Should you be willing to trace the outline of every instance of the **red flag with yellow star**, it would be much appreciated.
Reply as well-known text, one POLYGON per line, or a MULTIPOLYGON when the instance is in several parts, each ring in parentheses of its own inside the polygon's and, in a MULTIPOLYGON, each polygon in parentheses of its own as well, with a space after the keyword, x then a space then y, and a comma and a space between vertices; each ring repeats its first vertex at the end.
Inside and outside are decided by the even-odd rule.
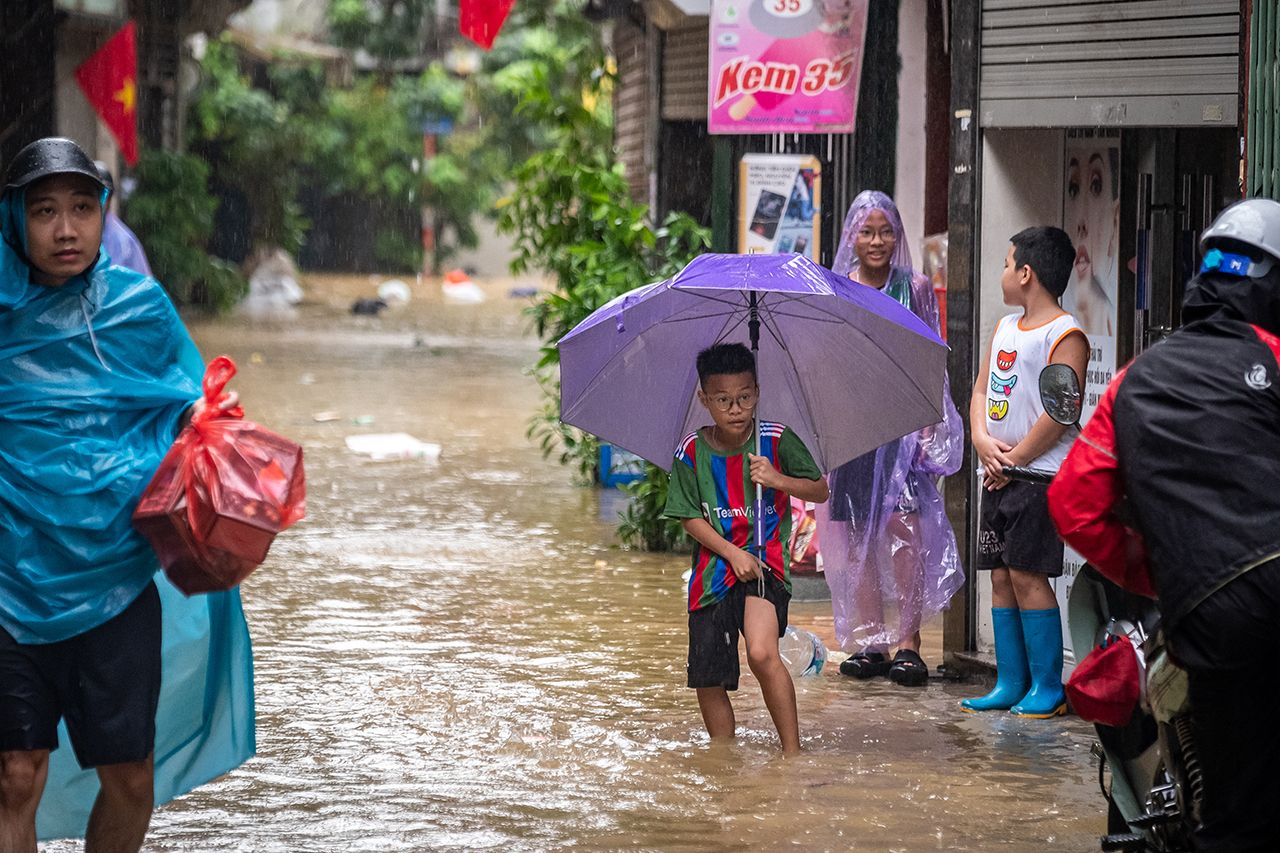
POLYGON ((487 51, 491 48, 502 26, 514 5, 515 0, 461 0, 459 21, 461 33, 487 51))
POLYGON ((138 158, 137 123, 136 118, 137 88, 136 27, 131 19, 93 55, 76 69, 75 76, 91 105, 115 138, 128 164, 134 165, 138 158))

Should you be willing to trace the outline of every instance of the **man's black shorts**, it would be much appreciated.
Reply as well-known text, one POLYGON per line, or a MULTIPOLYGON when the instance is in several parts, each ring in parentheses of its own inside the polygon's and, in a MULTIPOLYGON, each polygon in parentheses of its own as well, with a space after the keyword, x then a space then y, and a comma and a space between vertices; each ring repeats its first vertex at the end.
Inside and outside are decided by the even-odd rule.
MULTIPOLYGON (((688 688, 722 687, 731 691, 738 689, 740 670, 738 651, 738 638, 743 629, 746 598, 750 596, 760 597, 760 582, 754 580, 735 583, 721 601, 689 613, 688 688)), ((769 573, 765 581, 763 598, 774 605, 778 623, 778 636, 782 637, 786 629, 790 596, 782 582, 769 573)))
POLYGON ((97 628, 60 642, 48 644, 18 644, 7 631, 0 627, 0 751, 57 749, 57 724, 64 716, 74 751, 81 768, 144 760, 154 750, 155 720, 161 677, 161 608, 157 589, 152 582, 126 610, 97 628))
POLYGON ((1053 526, 1047 507, 1047 485, 1014 480, 1002 489, 982 492, 976 569, 984 570, 1007 567, 1057 577, 1063 573, 1064 547, 1053 526))

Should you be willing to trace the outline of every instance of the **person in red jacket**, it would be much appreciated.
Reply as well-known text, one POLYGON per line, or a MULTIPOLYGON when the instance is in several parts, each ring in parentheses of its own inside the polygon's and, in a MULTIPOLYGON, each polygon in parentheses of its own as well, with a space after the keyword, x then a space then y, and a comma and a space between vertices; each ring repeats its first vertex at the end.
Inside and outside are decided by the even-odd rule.
POLYGON ((1201 273, 1188 284, 1179 331, 1140 355, 1116 376, 1062 466, 1048 494, 1050 513, 1063 539, 1106 576, 1127 589, 1157 598, 1171 655, 1187 670, 1194 736, 1203 767, 1205 789, 1196 847, 1211 851, 1275 850, 1275 803, 1280 800, 1280 743, 1273 731, 1280 690, 1276 677, 1280 650, 1280 356, 1280 202, 1252 198, 1225 209, 1201 237, 1204 260, 1201 273))

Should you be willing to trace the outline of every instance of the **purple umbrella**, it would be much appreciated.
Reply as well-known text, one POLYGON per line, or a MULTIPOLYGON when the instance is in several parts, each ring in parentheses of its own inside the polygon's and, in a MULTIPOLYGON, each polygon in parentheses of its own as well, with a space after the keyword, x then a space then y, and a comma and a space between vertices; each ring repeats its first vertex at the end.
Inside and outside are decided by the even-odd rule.
POLYGON ((943 379, 947 348, 923 322, 894 299, 836 274, 797 254, 706 255, 695 259, 671 279, 632 290, 595 311, 560 340, 561 420, 670 470, 678 440, 710 419, 697 402, 696 355, 714 343, 741 342, 756 350, 760 397, 756 415, 791 426, 825 472, 891 440, 943 420, 943 379))

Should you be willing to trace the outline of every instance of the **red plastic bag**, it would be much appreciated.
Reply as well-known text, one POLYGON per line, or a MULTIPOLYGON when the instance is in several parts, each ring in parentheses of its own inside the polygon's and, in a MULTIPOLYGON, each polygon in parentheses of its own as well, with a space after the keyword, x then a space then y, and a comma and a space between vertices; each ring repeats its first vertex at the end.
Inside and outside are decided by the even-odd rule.
POLYGON ((172 583, 188 595, 233 588, 263 562, 275 535, 305 515, 305 490, 301 446, 243 418, 240 407, 223 412, 216 407, 237 367, 231 359, 221 355, 209 364, 203 382, 205 407, 178 436, 144 493, 133 516, 134 526, 150 541, 172 583))
POLYGON ((1078 665, 1064 688, 1075 713, 1086 721, 1116 727, 1124 726, 1129 722, 1140 697, 1141 683, 1136 652, 1128 636, 1117 634, 1108 637, 1103 644, 1092 650, 1078 665))

